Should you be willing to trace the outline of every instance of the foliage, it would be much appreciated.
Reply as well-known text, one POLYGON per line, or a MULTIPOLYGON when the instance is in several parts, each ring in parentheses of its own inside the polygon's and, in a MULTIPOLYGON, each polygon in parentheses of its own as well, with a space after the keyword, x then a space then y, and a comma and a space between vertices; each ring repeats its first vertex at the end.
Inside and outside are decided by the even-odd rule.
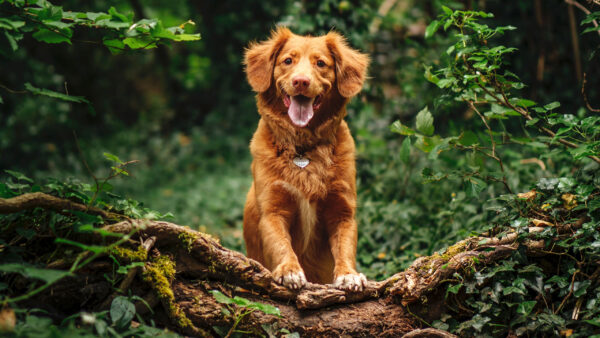
MULTIPOLYGON (((247 145, 259 117, 241 65, 243 49, 251 40, 263 40, 276 24, 287 24, 297 33, 321 34, 335 28, 347 37, 351 45, 371 54, 370 77, 362 94, 349 103, 348 120, 357 145, 357 168, 359 243, 357 254, 359 269, 371 278, 381 279, 404 268, 418 256, 433 254, 465 237, 487 231, 500 234, 514 228, 525 236, 532 218, 556 224, 567 224, 588 215, 585 227, 563 243, 555 259, 525 259, 522 251, 501 265, 464 272, 448 285, 448 302, 455 308, 433 324, 464 336, 518 333, 533 335, 579 334, 595 334, 597 287, 589 263, 596 251, 598 167, 590 157, 598 156, 598 119, 591 109, 598 105, 593 88, 598 88, 600 77, 588 76, 582 101, 582 87, 572 67, 576 62, 565 2, 548 2, 536 9, 535 2, 508 3, 495 0, 473 2, 429 1, 294 1, 146 2, 136 8, 135 3, 106 0, 84 4, 70 0, 60 2, 62 8, 76 10, 80 17, 47 2, 4 1, 0 3, 0 154, 0 168, 6 169, 0 195, 8 197, 30 191, 42 191, 137 218, 175 215, 175 222, 215 233, 227 247, 243 250, 241 229, 244 199, 251 181, 247 145), (25 7, 59 13, 51 21, 72 31, 69 42, 45 43, 32 35, 42 30, 41 39, 62 39, 37 21, 19 18, 25 7), (159 22, 181 34, 191 34, 192 25, 177 26, 190 17, 203 40, 163 47, 174 40, 153 34, 159 22), (137 50, 124 41, 132 36, 143 42, 156 39, 156 49, 137 50), (522 200, 515 193, 536 189, 535 200, 522 200), (123 28, 97 26, 99 19, 123 28), (130 174, 105 168, 106 161, 130 174), (138 160, 124 168, 119 158, 138 160), (570 319, 577 309, 579 321, 570 319), (543 292, 536 291, 541 278, 543 292), (473 11, 454 11, 471 6, 473 11)), ((38 233, 98 231, 98 219, 79 214, 68 216, 36 210, 0 218, 15 225, 21 240, 32 248, 38 233)), ((591 14, 584 15, 574 8, 582 34, 577 36, 584 73, 592 74, 597 64, 598 37, 592 20, 599 18, 596 6, 590 3, 591 14)), ((18 330, 38 321, 42 330, 72 330, 83 320, 73 318, 60 327, 37 314, 19 313, 18 330)), ((23 265, 23 254, 11 246, 7 268, 35 275, 42 262, 23 265)), ((133 265, 119 262, 111 279, 116 284, 133 265)), ((86 249, 64 243, 52 243, 69 255, 86 249)), ((543 240, 555 235, 551 226, 536 236, 543 240)), ((109 327, 114 324, 105 313, 93 315, 109 327)))
MULTIPOLYGON (((122 279, 129 269, 138 266, 139 262, 126 265, 119 264, 130 261, 118 253, 130 250, 119 247, 125 244, 133 233, 126 235, 111 233, 99 227, 105 222, 99 217, 80 212, 74 212, 68 215, 38 209, 0 216, 0 244, 2 245, 0 271, 3 280, 0 301, 4 306, 9 305, 19 311, 19 304, 43 292, 65 277, 71 276, 99 257, 110 256, 113 260, 115 274, 106 278, 114 285, 122 279), (94 233, 104 238, 117 238, 106 245, 92 246, 77 242, 80 235, 94 233), (63 259, 71 266, 66 270, 58 270, 45 267, 50 263, 63 259), (20 275, 31 281, 25 289, 17 275, 20 275), (54 242, 49 242, 43 238, 55 238, 54 242)), ((69 334, 121 336, 144 336, 148 334, 155 334, 163 332, 145 324, 133 329, 129 325, 135 314, 135 308, 128 298, 118 296, 112 301, 109 323, 106 312, 95 313, 79 312, 67 318, 59 325, 54 325, 50 319, 30 314, 34 309, 19 312, 20 320, 14 329, 16 336, 27 336, 41 334, 53 334, 64 335, 69 334), (82 329, 76 328, 75 323, 84 324, 82 329)), ((124 217, 158 217, 163 215, 140 206, 138 202, 121 198, 106 191, 96 190, 93 186, 76 181, 64 182, 50 179, 47 184, 39 184, 22 173, 6 170, 10 177, 4 182, 0 182, 0 198, 8 198, 30 192, 43 192, 93 206, 112 210, 120 213, 124 217)), ((106 179, 100 189, 109 187, 106 179)), ((141 299, 134 295, 132 299, 141 299)))
MULTIPOLYGON (((101 41, 91 43, 104 44, 113 54, 128 50, 156 48, 159 43, 170 43, 170 41, 194 41, 200 39, 200 35, 185 33, 186 24, 194 24, 191 20, 178 26, 166 28, 159 19, 143 19, 133 23, 133 15, 127 15, 120 13, 112 6, 107 12, 85 12, 63 11, 62 6, 57 6, 45 0, 41 0, 31 3, 21 0, 5 0, 0 2, 1 10, 12 15, 0 18, 0 28, 11 49, 0 49, 1 53, 17 52, 20 40, 28 33, 38 41, 50 44, 65 43, 71 44, 73 39, 73 29, 83 27, 105 30, 101 41)), ((66 94, 46 89, 39 89, 29 83, 25 83, 25 90, 37 95, 41 95, 66 101, 91 104, 85 98, 66 94)))
MULTIPOLYGON (((237 296, 232 298, 225 295, 217 290, 211 290, 210 292, 218 303, 226 305, 221 310, 225 315, 233 318, 233 325, 227 331, 220 327, 214 327, 215 331, 220 332, 222 336, 230 336, 233 334, 251 334, 252 332, 238 330, 236 329, 244 317, 255 311, 261 311, 266 314, 280 317, 280 311, 277 307, 267 304, 251 301, 245 298, 237 296)), ((295 337, 299 335, 296 333, 291 333, 287 330, 282 328, 278 330, 275 326, 263 325, 262 328, 269 336, 283 333, 287 337, 295 337)))
POLYGON ((473 131, 462 130, 460 136, 433 138, 429 124, 434 122, 426 109, 418 114, 415 131, 397 121, 391 129, 408 137, 415 137, 432 146, 419 148, 427 152, 439 152, 453 148, 483 155, 497 162, 500 172, 481 177, 482 170, 476 167, 451 173, 435 173, 431 170, 422 172, 427 181, 436 181, 449 177, 460 177, 466 182, 471 182, 469 189, 473 196, 478 196, 487 185, 484 179, 503 183, 509 194, 500 195, 492 231, 500 237, 513 230, 518 233, 520 242, 529 241, 532 234, 546 245, 543 250, 551 256, 539 259, 527 254, 524 246, 506 261, 480 270, 473 268, 461 275, 456 274, 447 289, 447 297, 453 316, 445 315, 433 325, 466 336, 480 335, 493 336, 510 334, 543 336, 548 335, 587 336, 598 332, 598 312, 595 305, 600 300, 596 282, 598 273, 596 262, 600 254, 599 235, 600 217, 598 204, 600 189, 598 171, 598 119, 580 110, 578 116, 555 112, 561 104, 554 102, 541 106, 532 101, 518 96, 517 91, 524 87, 516 75, 505 69, 505 54, 515 52, 514 48, 500 46, 490 47, 491 38, 513 28, 509 26, 492 28, 478 22, 478 18, 491 18, 489 13, 469 11, 455 11, 442 6, 443 13, 428 26, 427 34, 432 36, 440 27, 456 29, 455 42, 447 50, 449 66, 433 71, 427 66, 425 76, 439 87, 449 89, 453 99, 465 102, 480 120, 489 138, 466 134, 473 131), (502 159, 508 147, 543 149, 557 143, 569 148, 567 152, 560 148, 552 157, 576 164, 574 175, 552 178, 540 178, 530 192, 517 195, 512 194, 502 159), (581 223, 582 228, 571 234, 560 234, 558 226, 581 223), (531 133, 523 129, 511 130, 520 124, 538 129, 539 133, 531 133))

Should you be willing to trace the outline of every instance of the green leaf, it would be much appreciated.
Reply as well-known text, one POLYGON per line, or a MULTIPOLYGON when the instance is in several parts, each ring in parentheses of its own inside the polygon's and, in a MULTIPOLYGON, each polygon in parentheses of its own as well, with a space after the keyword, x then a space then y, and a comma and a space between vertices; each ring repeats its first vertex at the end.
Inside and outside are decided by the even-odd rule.
POLYGON ((452 77, 451 78, 447 78, 441 79, 435 84, 440 88, 444 88, 451 87, 456 81, 456 79, 452 77))
POLYGON ((95 26, 112 29, 119 30, 121 29, 130 27, 131 23, 129 22, 124 22, 112 21, 108 19, 103 19, 95 22, 95 26))
POLYGON ((68 37, 71 38, 72 36, 72 32, 69 28, 74 24, 70 23, 66 23, 61 21, 55 20, 44 20, 43 23, 47 26, 54 27, 52 28, 56 28, 60 31, 59 32, 64 34, 68 37))
POLYGON ((439 78, 431 72, 432 67, 430 66, 426 66, 424 67, 425 69, 424 76, 428 81, 437 85, 438 81, 439 83, 439 78))
POLYGON ((79 103, 85 103, 90 104, 90 102, 84 98, 80 96, 73 96, 54 91, 46 89, 42 89, 34 87, 29 83, 25 83, 25 89, 36 95, 46 96, 66 101, 74 102, 79 103))
POLYGON ((523 316, 525 316, 529 315, 537 303, 537 301, 526 301, 521 303, 520 303, 517 308, 517 313, 523 316))
POLYGON ((123 40, 123 43, 128 46, 132 49, 139 49, 156 48, 156 44, 154 39, 147 37, 130 37, 123 40))
POLYGON ((470 196, 475 197, 479 196, 480 193, 487 187, 487 183, 484 181, 478 178, 474 177, 469 177, 466 181, 468 189, 467 192, 468 192, 470 196))
POLYGON ((503 294, 503 295, 518 294, 524 295, 525 293, 523 290, 517 287, 513 286, 509 286, 507 287, 506 287, 502 290, 503 294))
POLYGON ((538 121, 539 123, 539 118, 532 118, 531 120, 527 120, 526 123, 527 126, 534 126, 538 121))
POLYGON ((525 107, 526 108, 532 106, 536 104, 536 102, 530 100, 524 99, 519 99, 516 103, 517 106, 525 107))
POLYGON ((585 294, 586 294, 587 289, 591 284, 591 280, 585 280, 581 282, 574 282, 573 285, 573 294, 577 299, 585 294))
POLYGON ((105 39, 107 40, 103 40, 103 44, 109 49, 112 54, 118 54, 125 50, 125 44, 119 39, 105 39))
POLYGON ((554 101, 544 106, 545 109, 548 110, 552 110, 556 108, 560 107, 560 103, 558 101, 554 101))
POLYGON ((21 39, 22 39, 23 35, 21 34, 16 34, 14 33, 12 34, 7 31, 4 32, 4 33, 10 45, 12 50, 15 51, 19 48, 18 47, 17 41, 21 39))
POLYGON ((106 152, 103 153, 103 154, 105 158, 109 160, 110 161, 115 162, 119 164, 123 164, 123 160, 122 162, 119 157, 113 154, 106 152))
POLYGON ((25 25, 25 21, 9 19, 10 18, 0 18, 0 29, 13 30, 17 30, 25 25))
POLYGON ((411 142, 410 137, 405 137, 405 138, 402 143, 400 153, 400 158, 403 163, 408 164, 410 163, 410 154, 411 142))
POLYGON ((423 134, 427 136, 433 135, 434 131, 434 126, 433 124, 434 120, 432 115, 429 111, 427 106, 421 110, 417 115, 416 120, 416 129, 423 134))
POLYGON ((119 266, 117 273, 122 274, 126 274, 128 273, 130 269, 137 267, 142 267, 146 264, 143 262, 134 262, 126 266, 119 266))
POLYGON ((448 287, 447 292, 449 293, 458 294, 458 293, 460 289, 463 285, 462 283, 458 283, 460 284, 453 285, 448 287))
POLYGON ((30 178, 19 172, 6 169, 5 172, 20 181, 20 180, 32 183, 34 183, 34 181, 30 178))
POLYGON ((450 8, 446 6, 442 6, 442 10, 443 10, 445 14, 450 15, 452 15, 453 12, 451 8, 450 10, 450 8))
POLYGON ((416 134, 414 130, 404 125, 399 121, 395 121, 390 127, 390 130, 393 132, 398 133, 402 135, 408 136, 416 134))
POLYGON ((115 8, 111 6, 108 11, 108 14, 112 15, 113 18, 116 18, 124 22, 130 23, 132 21, 133 15, 127 16, 118 12, 115 8))
POLYGON ((71 44, 70 36, 43 28, 31 35, 37 40, 46 43, 60 43, 65 42, 71 44))
POLYGON ((433 20, 427 27, 425 33, 425 39, 427 39, 434 35, 441 25, 441 22, 437 20, 433 20))
POLYGON ((431 152, 434 148, 441 144, 443 141, 439 135, 436 135, 432 137, 428 137, 420 135, 417 135, 417 139, 415 143, 415 147, 416 147, 422 151, 427 153, 431 152))
POLYGON ((4 264, 0 265, 0 271, 8 273, 18 273, 22 275, 27 278, 30 278, 42 280, 50 284, 55 282, 71 274, 67 271, 48 269, 37 268, 29 265, 12 263, 10 264, 4 264))
POLYGON ((126 297, 118 296, 112 301, 110 311, 110 316, 113 322, 117 328, 122 329, 128 327, 131 321, 135 315, 135 305, 129 301, 126 297))
POLYGON ((217 290, 213 290, 209 291, 213 296, 217 302, 224 304, 233 304, 233 299, 224 295, 224 294, 217 290))
POLYGON ((201 35, 198 33, 196 34, 179 34, 175 35, 174 41, 196 41, 201 39, 201 35))
POLYGON ((112 17, 109 14, 101 12, 89 12, 85 13, 86 16, 89 20, 94 21, 106 19, 110 19, 112 17))
POLYGON ((236 296, 233 298, 228 297, 217 290, 212 290, 208 292, 210 292, 213 296, 217 302, 224 304, 234 304, 245 308, 258 310, 271 315, 280 316, 280 310, 276 307, 268 304, 264 304, 259 302, 254 302, 244 298, 236 296))

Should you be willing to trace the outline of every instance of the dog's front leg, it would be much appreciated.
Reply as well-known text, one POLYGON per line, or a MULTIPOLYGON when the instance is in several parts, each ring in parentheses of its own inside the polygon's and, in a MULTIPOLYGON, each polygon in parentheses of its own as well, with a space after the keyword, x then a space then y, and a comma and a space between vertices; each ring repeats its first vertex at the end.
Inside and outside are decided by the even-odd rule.
POLYGON ((303 287, 306 283, 306 277, 293 250, 290 229, 297 207, 296 201, 289 191, 285 188, 285 184, 274 184, 270 187, 261 196, 261 205, 262 215, 259 224, 259 230, 263 246, 263 253, 266 265, 272 270, 273 278, 279 283, 291 289, 298 289, 303 287))
POLYGON ((325 221, 327 226, 328 238, 335 264, 334 271, 334 284, 337 288, 355 291, 362 291, 367 282, 366 278, 362 273, 358 273, 355 268, 357 240, 357 225, 354 217, 356 205, 356 196, 354 192, 346 182, 339 181, 332 184, 332 188, 324 204, 325 221))

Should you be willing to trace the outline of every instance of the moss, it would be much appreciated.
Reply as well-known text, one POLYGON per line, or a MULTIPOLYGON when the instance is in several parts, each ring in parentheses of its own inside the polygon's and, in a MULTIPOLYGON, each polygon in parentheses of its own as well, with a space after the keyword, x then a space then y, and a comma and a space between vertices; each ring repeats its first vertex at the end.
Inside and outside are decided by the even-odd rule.
POLYGON ((197 238, 195 234, 189 231, 186 231, 179 234, 179 238, 187 248, 188 252, 191 252, 192 246, 194 242, 197 238))
POLYGON ((160 299, 171 301, 174 301, 174 295, 171 286, 171 282, 175 274, 175 263, 167 256, 161 256, 146 266, 146 270, 143 275, 146 282, 150 283, 160 299))
POLYGON ((175 276, 175 264, 170 257, 165 255, 157 258, 147 265, 143 277, 146 282, 150 284, 161 301, 166 302, 168 305, 169 317, 173 319, 179 327, 184 328, 188 327, 193 328, 192 322, 188 319, 175 301, 174 293, 171 287, 171 282, 175 276))
POLYGON ((450 260, 453 257, 462 252, 464 252, 467 245, 468 241, 461 241, 449 247, 444 253, 444 254, 440 256, 446 261, 450 260))
POLYGON ((132 262, 141 261, 147 261, 147 253, 145 249, 140 245, 136 251, 126 248, 120 247, 118 246, 112 249, 110 253, 114 256, 120 261, 132 262))

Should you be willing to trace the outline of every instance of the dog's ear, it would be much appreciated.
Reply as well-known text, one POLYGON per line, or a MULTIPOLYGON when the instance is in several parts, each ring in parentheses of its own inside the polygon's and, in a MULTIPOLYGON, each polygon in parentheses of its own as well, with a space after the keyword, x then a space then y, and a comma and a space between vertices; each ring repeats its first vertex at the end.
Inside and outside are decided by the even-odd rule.
POLYGON ((337 86, 340 94, 344 97, 349 98, 357 94, 361 91, 366 75, 367 68, 369 63, 369 59, 367 55, 360 52, 349 47, 343 36, 336 32, 329 32, 326 36, 326 44, 331 54, 335 61, 336 69, 337 86))
POLYGON ((248 81, 255 92, 264 92, 269 89, 273 72, 275 61, 279 52, 289 38, 292 34, 290 30, 284 27, 280 27, 271 33, 271 37, 266 41, 259 43, 251 43, 245 52, 245 58, 244 63, 248 81))

